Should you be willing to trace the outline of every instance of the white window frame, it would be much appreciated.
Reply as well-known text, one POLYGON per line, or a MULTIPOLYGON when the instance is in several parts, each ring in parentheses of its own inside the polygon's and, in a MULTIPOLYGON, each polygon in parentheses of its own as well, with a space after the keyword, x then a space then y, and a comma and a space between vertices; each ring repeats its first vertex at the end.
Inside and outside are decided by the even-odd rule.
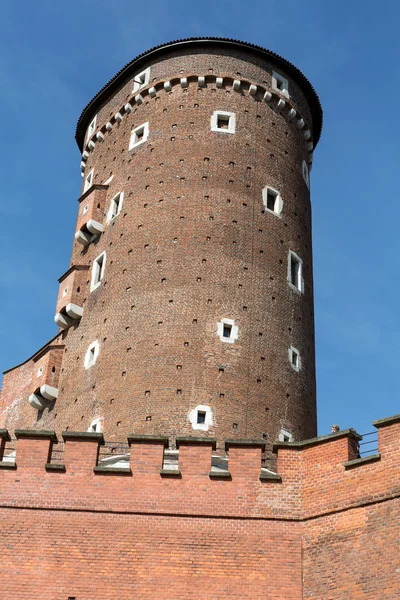
POLYGON ((62 295, 63 299, 68 293, 68 287, 66 287, 63 290, 62 295))
POLYGON ((262 192, 263 203, 265 211, 267 211, 280 217, 283 209, 283 201, 279 192, 275 189, 270 186, 266 186, 262 192), (271 193, 275 196, 274 210, 268 209, 268 194, 271 193))
POLYGON ((293 369, 298 373, 301 369, 301 358, 300 353, 294 346, 290 346, 288 351, 290 364, 293 369), (293 364, 293 356, 297 356, 297 364, 293 364))
POLYGON ((133 87, 132 93, 135 93, 147 85, 148 85, 150 78, 150 67, 139 73, 134 76, 133 87), (143 77, 143 83, 139 83, 136 81, 143 77))
POLYGON ((210 123, 211 131, 216 132, 224 133, 233 134, 235 133, 236 123, 236 117, 235 113, 219 110, 213 112, 210 123), (228 128, 218 128, 218 118, 221 117, 228 117, 228 128))
POLYGON ((228 318, 224 318, 219 322, 217 324, 217 334, 222 342, 230 343, 234 343, 238 338, 238 326, 235 325, 234 320, 228 318), (223 335, 224 331, 224 325, 230 325, 231 327, 230 337, 226 337, 223 335))
POLYGON ((211 407, 206 405, 198 405, 189 413, 188 418, 194 430, 207 431, 213 424, 213 420, 211 407), (205 423, 198 423, 197 421, 199 412, 205 413, 205 423))
POLYGON ((124 196, 124 192, 117 192, 119 193, 115 194, 113 198, 111 199, 107 217, 108 222, 110 222, 114 220, 120 213, 122 208, 124 196), (117 197, 118 199, 119 197, 118 208, 117 212, 113 215, 114 210, 113 210, 116 203, 116 202, 117 197))
POLYGON ((90 290, 92 292, 100 286, 102 281, 104 277, 105 266, 106 262, 106 252, 102 252, 101 254, 94 259, 92 269, 91 285, 90 290), (103 259, 101 265, 98 264, 101 258, 103 259))
POLYGON ((89 369, 90 368, 96 363, 99 353, 99 344, 98 340, 96 340, 90 344, 85 355, 84 364, 85 369, 89 369))
POLYGON ((85 178, 83 193, 84 193, 93 185, 94 173, 94 169, 92 169, 85 178))
POLYGON ((289 98, 289 83, 287 79, 279 73, 273 70, 272 75, 272 87, 281 93, 288 98, 289 98), (279 88, 279 83, 282 84, 282 89, 279 88))
POLYGON ((88 142, 90 140, 94 133, 96 129, 97 113, 90 123, 88 127, 87 132, 86 141, 88 142))
POLYGON ((290 250, 288 254, 288 266, 287 279, 289 284, 291 288, 302 294, 304 293, 303 267, 303 261, 294 251, 290 250), (292 257, 297 262, 299 266, 298 275, 298 285, 292 282, 292 272, 291 268, 292 262, 292 257))
POLYGON ((97 417, 92 420, 89 426, 87 431, 90 432, 94 432, 98 433, 102 431, 102 419, 101 417, 97 417), (96 427, 96 429, 92 429, 95 427, 96 427))
POLYGON ((292 442, 293 440, 293 435, 290 431, 283 429, 281 429, 278 434, 278 440, 282 442, 292 442), (285 438, 289 438, 290 439, 285 439, 285 438))
POLYGON ((308 189, 310 189, 310 182, 309 169, 304 159, 302 162, 302 175, 304 180, 306 184, 308 189))
POLYGON ((144 123, 132 130, 130 138, 129 146, 129 150, 130 150, 138 146, 146 141, 147 141, 149 134, 149 123, 147 122, 145 123, 144 123), (143 135, 142 139, 138 140, 137 139, 137 132, 141 130, 143 130, 143 135))
POLYGON ((38 369, 37 374, 37 378, 39 378, 43 373, 43 366, 40 366, 38 369))

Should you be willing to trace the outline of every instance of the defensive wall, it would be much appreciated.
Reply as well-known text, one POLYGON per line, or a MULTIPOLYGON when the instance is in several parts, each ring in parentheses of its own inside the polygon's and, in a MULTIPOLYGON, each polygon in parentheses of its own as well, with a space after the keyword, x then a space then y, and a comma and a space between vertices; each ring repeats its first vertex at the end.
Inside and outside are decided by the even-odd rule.
POLYGON ((0 517, 3 550, 0 565, 0 598, 55 600, 85 600, 133 598, 186 599, 318 600, 391 599, 400 596, 399 542, 400 502, 399 456, 400 415, 373 423, 378 429, 378 454, 358 459, 358 434, 352 429, 306 441, 276 444, 277 474, 260 467, 264 442, 248 440, 227 440, 228 468, 224 473, 210 470, 215 440, 208 438, 178 438, 179 470, 163 470, 163 455, 169 439, 152 436, 129 435, 130 467, 123 469, 105 467, 98 463, 99 449, 104 442, 102 434, 64 432, 64 452, 54 463, 57 438, 53 432, 17 430, 15 464, 7 454, 8 432, 1 429, 0 496, 0 517))

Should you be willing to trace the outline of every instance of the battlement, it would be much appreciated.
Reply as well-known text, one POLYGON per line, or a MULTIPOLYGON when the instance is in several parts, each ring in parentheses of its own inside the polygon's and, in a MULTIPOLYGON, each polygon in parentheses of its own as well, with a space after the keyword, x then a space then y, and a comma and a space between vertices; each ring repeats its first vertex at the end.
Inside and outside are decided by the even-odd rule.
POLYGON ((6 429, 0 430, 0 505, 67 508, 132 512, 140 511, 214 515, 301 520, 392 497, 400 493, 400 484, 398 480, 400 419, 398 415, 374 423, 378 430, 379 452, 365 458, 359 458, 358 445, 361 437, 352 429, 300 442, 277 442, 274 447, 277 457, 277 474, 262 467, 262 453, 265 449, 265 442, 256 440, 227 440, 225 444, 227 455, 226 467, 214 468, 212 455, 217 443, 213 438, 181 437, 177 439, 178 468, 165 468, 165 454, 168 449, 168 439, 162 436, 128 435, 129 459, 112 466, 98 454, 105 441, 101 433, 63 432, 63 452, 57 451, 59 443, 56 434, 51 431, 15 430, 16 447, 15 458, 6 451, 11 436, 6 429))

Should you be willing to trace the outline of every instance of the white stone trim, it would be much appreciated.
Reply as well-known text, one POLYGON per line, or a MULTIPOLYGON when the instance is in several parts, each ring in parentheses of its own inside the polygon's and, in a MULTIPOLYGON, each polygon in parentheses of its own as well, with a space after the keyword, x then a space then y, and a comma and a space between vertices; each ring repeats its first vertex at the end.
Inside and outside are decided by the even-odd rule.
POLYGON ((106 261, 106 252, 102 252, 93 262, 91 282, 90 293, 99 287, 104 277, 104 273, 106 261))
POLYGON ((211 117, 211 131, 231 134, 235 134, 236 121, 236 117, 235 113, 219 110, 213 112, 213 114, 211 117), (228 128, 218 128, 218 117, 224 117, 228 119, 228 128))
POLYGON ((289 98, 289 83, 287 79, 282 75, 279 73, 273 70, 272 75, 272 88, 276 90, 277 90, 288 98, 289 98))
POLYGON ((278 440, 284 442, 286 441, 289 442, 293 441, 293 435, 290 431, 283 429, 281 429, 278 434, 278 440))
POLYGON ((283 201, 279 192, 275 189, 270 186, 266 186, 262 191, 262 196, 264 208, 265 211, 272 213, 280 217, 283 209, 283 201), (274 210, 269 209, 267 205, 268 199, 268 193, 272 193, 275 197, 274 210))
POLYGON ((84 193, 93 185, 94 173, 94 169, 92 169, 85 178, 84 182, 84 186, 83 193, 84 193))
POLYGON ((238 339, 238 326, 235 325, 234 320, 228 318, 224 318, 219 322, 217 324, 217 334, 222 342, 230 343, 234 343, 234 341, 238 339), (224 325, 230 325, 231 327, 230 336, 225 338, 224 334, 224 325))
POLYGON ((303 261, 294 251, 290 250, 288 254, 288 262, 287 279, 290 287, 295 290, 303 294, 304 292, 303 267, 303 261), (292 272, 291 268, 292 264, 292 257, 298 265, 298 278, 297 276, 298 281, 297 285, 292 282, 292 272))
POLYGON ((309 170, 307 165, 305 161, 303 159, 302 164, 302 175, 304 180, 306 184, 308 189, 310 189, 310 183, 309 170))
POLYGON ((97 433, 102 431, 102 426, 103 418, 101 417, 95 417, 91 422, 87 430, 89 432, 95 432, 97 433))
POLYGON ((96 130, 97 115, 98 114, 96 114, 90 123, 87 130, 87 133, 86 138, 88 142, 96 130))
POLYGON ((110 222, 116 218, 120 213, 122 208, 124 197, 124 192, 119 192, 111 199, 107 217, 107 221, 110 222), (117 199, 118 201, 117 211, 113 215, 114 211, 114 208, 117 203, 117 199))
POLYGON ((294 346, 290 346, 288 350, 290 364, 293 369, 298 372, 301 370, 301 360, 300 353, 294 346), (297 359, 294 363, 293 359, 296 355, 297 359))
POLYGON ((139 90, 148 85, 150 78, 150 67, 148 67, 148 68, 134 76, 133 87, 132 93, 136 93, 139 90), (141 83, 138 82, 140 81, 141 83))
POLYGON ((57 399, 58 395, 58 389, 54 387, 47 384, 43 384, 40 388, 40 393, 42 397, 49 401, 51 401, 57 399))
POLYGON ((147 141, 149 134, 149 124, 150 123, 146 122, 132 130, 130 138, 129 146, 129 150, 130 150, 138 146, 146 141, 147 141), (143 131, 143 135, 141 139, 138 140, 138 134, 142 131, 143 131))
POLYGON ((98 340, 96 340, 90 344, 85 355, 84 364, 85 369, 88 369, 94 365, 96 361, 99 354, 99 344, 98 340))
POLYGON ((191 424, 193 429, 203 431, 208 431, 213 424, 212 411, 210 406, 204 405, 197 405, 193 410, 189 412, 188 419, 191 424), (205 413, 205 419, 204 423, 198 423, 198 415, 199 411, 201 413, 205 413))

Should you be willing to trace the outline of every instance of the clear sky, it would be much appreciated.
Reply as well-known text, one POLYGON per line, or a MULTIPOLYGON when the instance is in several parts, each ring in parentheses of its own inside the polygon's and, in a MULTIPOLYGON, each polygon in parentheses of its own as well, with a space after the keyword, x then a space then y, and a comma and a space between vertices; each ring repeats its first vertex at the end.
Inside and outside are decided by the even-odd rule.
POLYGON ((75 124, 84 106, 120 68, 141 52, 161 43, 191 36, 216 36, 240 39, 266 47, 290 60, 306 74, 319 94, 324 111, 324 127, 320 143, 315 153, 311 181, 313 220, 319 434, 329 433, 331 424, 338 423, 343 428, 354 427, 361 433, 371 431, 372 420, 399 413, 399 281, 398 236, 400 216, 397 176, 399 172, 399 151, 400 37, 398 33, 400 6, 395 0, 335 0, 245 0, 176 0, 144 2, 101 0, 1 0, 0 31, 1 178, 0 227, 0 367, 2 371, 25 360, 57 333, 53 319, 58 288, 57 279, 68 267, 81 182, 80 154, 74 140, 75 124))

